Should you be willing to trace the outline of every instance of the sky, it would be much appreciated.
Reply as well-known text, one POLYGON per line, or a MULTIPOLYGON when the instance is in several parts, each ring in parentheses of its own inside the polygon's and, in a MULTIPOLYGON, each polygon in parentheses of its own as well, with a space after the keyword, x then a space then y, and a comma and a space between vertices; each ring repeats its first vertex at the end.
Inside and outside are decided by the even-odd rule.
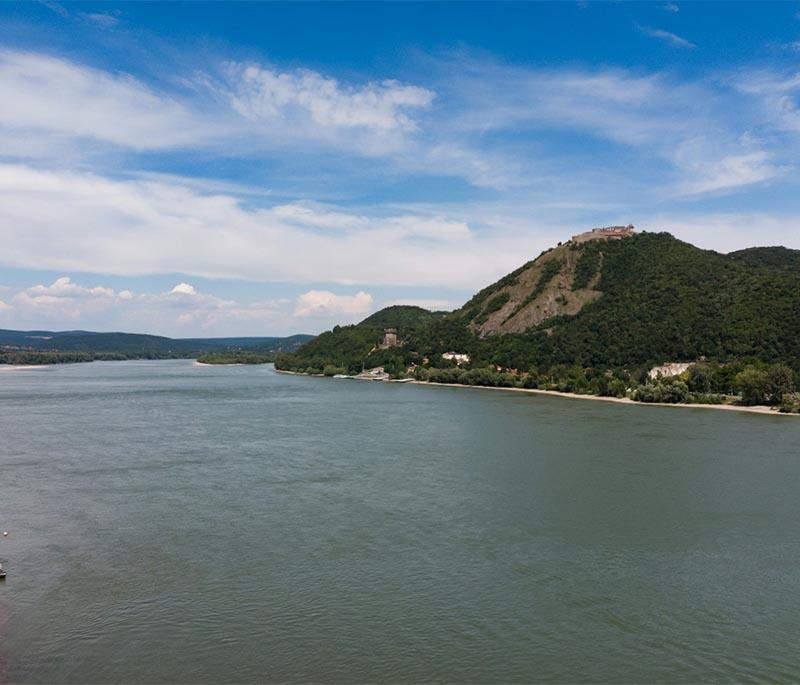
POLYGON ((59 3, 0 3, 0 328, 122 330, 183 337, 312 333, 359 320, 389 304, 415 304, 436 310, 457 308, 475 292, 570 235, 598 226, 634 223, 639 230, 665 231, 701 247, 724 252, 755 245, 800 245, 800 3, 693 2, 423 3, 59 3))

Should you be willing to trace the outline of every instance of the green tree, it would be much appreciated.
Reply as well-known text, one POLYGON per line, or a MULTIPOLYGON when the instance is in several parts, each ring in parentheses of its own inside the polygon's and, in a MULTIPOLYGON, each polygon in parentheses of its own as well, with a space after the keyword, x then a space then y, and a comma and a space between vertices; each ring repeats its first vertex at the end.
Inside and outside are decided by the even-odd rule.
POLYGON ((770 388, 770 380, 768 374, 764 371, 753 366, 749 366, 736 376, 735 383, 741 394, 741 398, 742 404, 749 405, 755 405, 764 404, 767 400, 770 388))
POLYGON ((768 399, 770 404, 775 405, 779 405, 784 402, 784 397, 794 391, 794 375, 791 369, 786 364, 780 363, 771 365, 768 371, 768 399))

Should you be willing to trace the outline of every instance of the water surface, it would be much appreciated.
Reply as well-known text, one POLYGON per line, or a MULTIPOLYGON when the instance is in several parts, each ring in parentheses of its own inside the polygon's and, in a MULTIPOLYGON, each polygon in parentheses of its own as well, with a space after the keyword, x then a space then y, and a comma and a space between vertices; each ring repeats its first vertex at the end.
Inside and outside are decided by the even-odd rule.
POLYGON ((629 406, 501 392, 360 382, 278 375, 269 367, 207 367, 181 361, 97 363, 0 372, 0 528, 11 531, 0 543, 10 576, 0 588, 0 680, 51 683, 322 681, 612 682, 798 681, 800 671, 800 420, 708 410, 629 406))

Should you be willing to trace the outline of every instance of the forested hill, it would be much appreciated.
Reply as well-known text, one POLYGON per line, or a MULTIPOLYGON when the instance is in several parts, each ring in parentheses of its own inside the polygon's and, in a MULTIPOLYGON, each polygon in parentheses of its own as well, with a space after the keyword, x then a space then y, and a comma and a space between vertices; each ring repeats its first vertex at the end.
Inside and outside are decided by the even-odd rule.
POLYGON ((362 321, 359 325, 366 326, 374 326, 388 328, 417 328, 447 314, 447 312, 432 312, 419 306, 395 305, 383 309, 373 314, 362 321))
POLYGON ((491 364, 513 370, 546 369, 556 364, 590 368, 642 367, 672 361, 693 361, 701 358, 721 362, 752 359, 768 363, 782 361, 800 371, 800 251, 783 248, 753 248, 726 255, 697 248, 666 233, 643 233, 617 240, 571 241, 547 251, 478 293, 461 308, 446 315, 417 316, 396 325, 402 345, 390 350, 374 349, 390 319, 376 315, 356 326, 338 327, 292 354, 279 357, 278 366, 299 370, 321 370, 325 366, 353 369, 380 363, 397 368, 411 363, 447 367, 440 355, 448 350, 470 354, 472 368, 491 364))

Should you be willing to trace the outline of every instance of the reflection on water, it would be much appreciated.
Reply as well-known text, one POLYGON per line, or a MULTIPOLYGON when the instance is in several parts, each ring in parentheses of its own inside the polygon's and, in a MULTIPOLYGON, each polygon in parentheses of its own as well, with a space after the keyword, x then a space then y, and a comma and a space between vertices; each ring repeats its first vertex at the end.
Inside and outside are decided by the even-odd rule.
POLYGON ((745 680, 796 681, 800 674, 800 598, 800 420, 704 410, 647 408, 465 389, 363 383, 278 375, 268 367, 203 367, 184 361, 98 363, 57 367, 0 376, 0 527, 11 532, 0 544, 10 577, 0 588, 0 665, 7 680, 28 682, 413 681, 674 681, 745 680))

